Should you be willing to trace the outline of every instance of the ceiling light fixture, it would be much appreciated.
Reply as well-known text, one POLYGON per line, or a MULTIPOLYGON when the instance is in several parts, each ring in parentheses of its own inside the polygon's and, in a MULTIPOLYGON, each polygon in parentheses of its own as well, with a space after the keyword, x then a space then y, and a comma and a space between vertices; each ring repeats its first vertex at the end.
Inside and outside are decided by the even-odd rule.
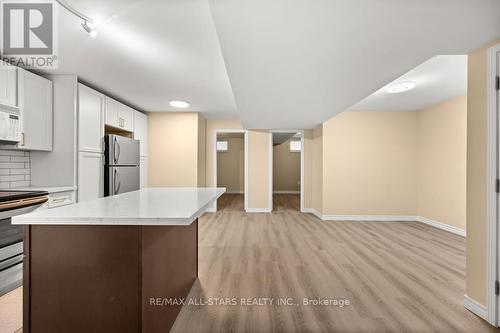
POLYGON ((177 108, 186 108, 190 106, 190 104, 188 102, 179 100, 174 100, 169 102, 170 106, 177 108))
POLYGON ((404 82, 400 82, 390 85, 386 90, 387 93, 392 93, 390 94, 396 93, 400 93, 408 91, 414 88, 415 88, 416 84, 414 82, 410 81, 406 81, 404 82))
POLYGON ((83 22, 81 25, 84 30, 93 38, 97 36, 97 28, 94 20, 80 12, 64 2, 63 0, 56 0, 61 6, 77 17, 83 20, 83 22))
POLYGON ((92 25, 94 24, 90 23, 90 26, 88 21, 83 21, 85 22, 81 24, 83 29, 88 33, 89 33, 90 37, 95 38, 97 35, 97 29, 92 25))

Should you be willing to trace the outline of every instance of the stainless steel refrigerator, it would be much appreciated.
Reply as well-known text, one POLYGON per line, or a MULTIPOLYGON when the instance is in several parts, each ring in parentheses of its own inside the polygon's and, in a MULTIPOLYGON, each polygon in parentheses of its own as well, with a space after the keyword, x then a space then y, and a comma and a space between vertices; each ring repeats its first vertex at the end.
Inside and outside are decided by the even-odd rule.
POLYGON ((117 135, 105 135, 105 180, 104 195, 108 196, 128 192, 140 189, 140 172, 139 141, 117 135))

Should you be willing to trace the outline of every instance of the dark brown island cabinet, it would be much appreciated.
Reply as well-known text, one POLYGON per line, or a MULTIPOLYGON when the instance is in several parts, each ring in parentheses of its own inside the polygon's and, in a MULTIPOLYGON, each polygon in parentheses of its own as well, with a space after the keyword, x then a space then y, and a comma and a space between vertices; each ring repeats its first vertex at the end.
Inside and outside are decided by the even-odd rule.
POLYGON ((225 189, 207 188, 150 188, 64 207, 36 212, 16 217, 12 223, 25 225, 24 252, 24 333, 112 333, 156 333, 169 331, 182 307, 180 300, 187 297, 198 273, 198 217, 223 193, 225 189))

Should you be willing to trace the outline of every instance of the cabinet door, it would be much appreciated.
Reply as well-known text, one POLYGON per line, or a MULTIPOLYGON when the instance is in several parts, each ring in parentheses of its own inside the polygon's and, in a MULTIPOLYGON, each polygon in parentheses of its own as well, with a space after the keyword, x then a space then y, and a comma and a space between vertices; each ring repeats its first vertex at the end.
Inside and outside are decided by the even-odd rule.
POLYGON ((21 115, 21 129, 22 137, 18 147, 27 150, 52 151, 52 146, 53 129, 52 124, 53 116, 52 91, 53 87, 51 81, 20 68, 18 70, 18 90, 19 104, 21 115))
POLYGON ((102 197, 104 188, 103 179, 104 178, 103 155, 99 153, 79 152, 78 161, 78 202, 90 200, 102 197))
POLYGON ((17 68, 6 63, 0 60, 0 104, 3 104, 11 106, 18 106, 17 99, 17 68))
POLYGON ((148 186, 148 173, 147 166, 148 168, 147 162, 147 158, 145 157, 141 157, 140 160, 140 188, 147 188, 148 186))
POLYGON ((106 96, 105 101, 105 124, 111 126, 118 128, 120 127, 119 120, 119 115, 120 103, 116 101, 111 98, 106 96))
POLYGON ((104 95, 96 91, 81 84, 79 84, 79 98, 78 127, 79 147, 79 151, 95 152, 99 153, 103 153, 104 123, 104 95))
POLYGON ((134 139, 139 140, 140 142, 140 156, 147 156, 147 151, 148 147, 147 142, 148 135, 147 130, 148 130, 147 115, 137 111, 134 111, 134 139))
POLYGON ((134 110, 131 108, 125 105, 121 104, 120 107, 119 119, 121 120, 120 128, 121 128, 127 131, 132 132, 134 131, 134 110))

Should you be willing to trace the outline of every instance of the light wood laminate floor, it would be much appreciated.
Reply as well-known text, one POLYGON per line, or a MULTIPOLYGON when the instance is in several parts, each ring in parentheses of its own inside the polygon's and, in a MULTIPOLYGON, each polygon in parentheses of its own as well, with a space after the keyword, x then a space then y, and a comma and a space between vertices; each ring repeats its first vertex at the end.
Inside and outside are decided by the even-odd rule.
POLYGON ((465 238, 415 222, 375 222, 321 221, 313 215, 299 213, 294 205, 290 208, 276 207, 276 203, 287 199, 274 196, 275 210, 272 214, 247 214, 242 211, 226 210, 204 215, 199 222, 199 280, 192 289, 190 299, 207 302, 212 298, 273 297, 292 297, 298 304, 304 298, 348 298, 352 304, 343 308, 332 306, 264 306, 192 305, 184 307, 173 328, 173 332, 429 332, 485 332, 497 331, 463 307, 465 271, 465 238))
POLYGON ((243 195, 220 198, 224 209, 206 214, 199 221, 199 278, 190 294, 190 299, 206 301, 210 298, 275 297, 291 297, 298 303, 304 298, 348 298, 351 304, 342 308, 333 306, 265 306, 190 305, 183 308, 172 330, 177 333, 206 332, 482 332, 497 332, 482 320, 463 308, 465 269, 465 238, 415 222, 323 222, 312 215, 298 213, 297 203, 287 202, 286 195, 274 197, 274 212, 270 214, 246 214, 243 210, 243 195))

